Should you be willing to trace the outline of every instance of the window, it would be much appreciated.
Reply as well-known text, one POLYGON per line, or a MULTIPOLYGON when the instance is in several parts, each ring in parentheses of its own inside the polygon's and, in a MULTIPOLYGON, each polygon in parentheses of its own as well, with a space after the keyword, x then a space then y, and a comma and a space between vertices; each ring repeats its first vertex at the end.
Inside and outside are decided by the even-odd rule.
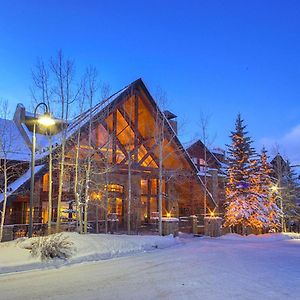
POLYGON ((151 195, 156 195, 157 193, 157 180, 155 179, 151 179, 151 195))
POLYGON ((143 195, 147 195, 148 193, 148 180, 146 180, 142 179, 141 182, 141 192, 143 195))
POLYGON ((42 191, 44 192, 48 192, 49 190, 49 173, 47 173, 43 176, 42 185, 42 191))
POLYGON ((206 170, 207 164, 205 160, 201 158, 199 160, 199 166, 198 167, 199 171, 205 172, 206 170))
POLYGON ((123 186, 118 184, 109 184, 107 187, 108 192, 116 192, 123 193, 123 186))

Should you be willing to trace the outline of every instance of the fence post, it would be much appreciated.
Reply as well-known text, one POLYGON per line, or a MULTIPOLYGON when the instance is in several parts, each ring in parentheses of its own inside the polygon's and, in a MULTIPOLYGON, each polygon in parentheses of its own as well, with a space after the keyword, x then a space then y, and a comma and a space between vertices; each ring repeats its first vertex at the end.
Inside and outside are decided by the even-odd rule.
POLYGON ((197 216, 196 215, 192 215, 188 218, 190 218, 191 226, 191 233, 195 235, 198 234, 197 220, 197 216))

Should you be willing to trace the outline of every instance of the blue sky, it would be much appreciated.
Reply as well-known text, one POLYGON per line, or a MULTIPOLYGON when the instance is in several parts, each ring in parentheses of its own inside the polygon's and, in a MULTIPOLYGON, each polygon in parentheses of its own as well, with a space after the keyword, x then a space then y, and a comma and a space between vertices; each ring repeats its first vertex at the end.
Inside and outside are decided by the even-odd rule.
POLYGON ((121 88, 141 76, 152 92, 159 86, 167 92, 169 109, 179 116, 179 122, 185 124, 181 130, 181 140, 190 141, 199 135, 200 114, 210 115, 209 130, 210 136, 214 137, 214 144, 222 147, 229 141, 228 136, 234 125, 236 115, 240 112, 248 125, 248 131, 255 141, 258 148, 264 143, 271 149, 277 143, 283 153, 295 163, 300 163, 300 2, 291 0, 249 1, 176 1, 93 1, 89 0, 81 1, 8 1, 0 0, 0 98, 9 100, 12 111, 19 101, 29 106, 30 100, 31 71, 38 56, 47 59, 61 48, 67 56, 75 59, 78 71, 91 64, 96 66, 102 79, 110 84, 113 91, 121 88))

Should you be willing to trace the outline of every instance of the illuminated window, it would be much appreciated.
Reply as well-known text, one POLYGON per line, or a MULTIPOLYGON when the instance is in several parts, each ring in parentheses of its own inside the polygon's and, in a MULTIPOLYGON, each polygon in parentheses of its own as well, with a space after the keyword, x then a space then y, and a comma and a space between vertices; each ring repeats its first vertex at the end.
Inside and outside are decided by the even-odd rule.
POLYGON ((43 177, 42 184, 42 188, 43 192, 48 192, 49 190, 49 173, 46 173, 43 177))
POLYGON ((124 189, 122 185, 114 184, 109 184, 107 187, 108 192, 116 192, 123 193, 123 189, 124 189))
POLYGON ((199 170, 201 171, 205 171, 207 164, 205 160, 201 158, 199 160, 199 170))
POLYGON ((151 195, 156 195, 157 193, 157 180, 156 179, 152 179, 151 182, 151 195))
POLYGON ((148 180, 141 180, 141 193, 143 194, 147 194, 148 192, 148 180))
POLYGON ((206 161, 204 159, 200 158, 199 161, 200 166, 206 166, 206 161))
MULTIPOLYGON (((151 195, 157 195, 158 193, 158 186, 159 182, 158 179, 152 179, 151 182, 151 195)), ((165 193, 165 181, 163 178, 162 183, 162 192, 165 193)))

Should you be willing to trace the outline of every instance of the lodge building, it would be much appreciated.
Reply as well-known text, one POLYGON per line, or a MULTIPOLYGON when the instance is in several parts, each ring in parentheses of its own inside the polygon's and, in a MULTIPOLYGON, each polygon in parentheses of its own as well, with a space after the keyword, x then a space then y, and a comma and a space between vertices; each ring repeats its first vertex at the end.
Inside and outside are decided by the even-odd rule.
MULTIPOLYGON (((158 210, 159 178, 162 178, 163 206, 163 215, 176 217, 194 215, 203 218, 203 202, 205 189, 202 176, 199 150, 203 145, 197 144, 185 150, 177 136, 176 116, 168 111, 161 111, 141 79, 138 79, 118 92, 67 122, 57 120, 55 130, 49 133, 41 128, 37 128, 37 148, 35 166, 34 208, 33 219, 34 223, 46 223, 48 219, 49 165, 50 142, 52 146, 53 169, 52 204, 52 221, 56 222, 60 161, 63 139, 65 139, 65 153, 62 200, 60 216, 63 223, 75 219, 76 204, 74 190, 75 180, 77 180, 76 190, 81 202, 85 203, 87 157, 91 157, 91 163, 88 194, 88 208, 87 217, 89 222, 100 221, 113 214, 118 220, 120 227, 126 227, 129 192, 131 201, 132 228, 136 229, 150 222, 152 217, 156 216, 158 210)), ((6 159, 8 175, 7 204, 5 224, 27 224, 29 213, 30 175, 30 164, 32 144, 32 130, 33 114, 27 111, 23 105, 19 104, 16 109, 13 120, 0 119, 2 147, 0 153, 2 162, 6 159)), ((219 191, 212 187, 207 193, 207 205, 212 211, 219 204, 219 191)), ((0 181, 1 188, 0 203, 3 204, 3 174, 1 174, 0 181)), ((210 152, 217 170, 220 166, 218 159, 210 152)), ((213 179, 218 180, 218 176, 213 179)))

